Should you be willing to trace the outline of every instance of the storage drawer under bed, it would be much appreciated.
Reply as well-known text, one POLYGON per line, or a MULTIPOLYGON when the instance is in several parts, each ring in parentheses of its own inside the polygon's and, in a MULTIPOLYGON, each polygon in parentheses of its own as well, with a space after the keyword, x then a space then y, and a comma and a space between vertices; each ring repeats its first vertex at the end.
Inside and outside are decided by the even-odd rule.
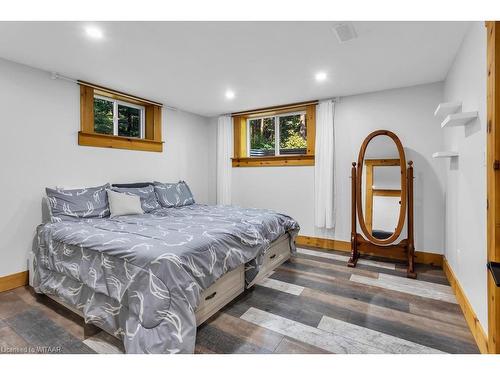
POLYGON ((291 254, 290 243, 290 238, 288 234, 281 237, 273 243, 264 256, 264 259, 258 274, 254 279, 248 286, 247 289, 259 282, 269 275, 272 271, 278 267, 283 263, 290 258, 291 254))
POLYGON ((224 306, 230 302, 244 290, 245 286, 244 265, 242 265, 237 268, 229 272, 224 275, 202 293, 201 297, 201 301, 195 313, 196 317, 197 325, 201 324, 209 318, 224 306))

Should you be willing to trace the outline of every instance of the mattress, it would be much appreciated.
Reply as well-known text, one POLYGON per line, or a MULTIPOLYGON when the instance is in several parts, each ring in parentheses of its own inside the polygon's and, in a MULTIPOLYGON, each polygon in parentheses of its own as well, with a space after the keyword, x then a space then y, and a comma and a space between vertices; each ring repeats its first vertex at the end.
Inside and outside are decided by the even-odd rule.
POLYGON ((82 313, 87 323, 92 323, 122 338, 127 353, 193 353, 196 331, 195 311, 200 302, 200 295, 224 274, 244 264, 248 264, 245 277, 249 283, 257 275, 266 252, 272 242, 288 232, 292 251, 299 227, 296 221, 288 216, 268 210, 239 208, 230 206, 209 206, 196 204, 178 208, 161 208, 149 214, 124 216, 111 219, 90 219, 73 222, 48 223, 38 227, 34 249, 34 271, 32 282, 36 292, 55 296, 82 313))

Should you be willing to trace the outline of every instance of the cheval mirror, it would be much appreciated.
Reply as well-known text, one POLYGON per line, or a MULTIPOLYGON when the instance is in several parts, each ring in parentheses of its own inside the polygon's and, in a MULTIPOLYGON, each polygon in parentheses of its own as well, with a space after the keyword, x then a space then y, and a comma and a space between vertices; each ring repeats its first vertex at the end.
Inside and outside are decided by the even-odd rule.
POLYGON ((361 253, 403 260, 407 261, 407 277, 416 278, 414 267, 413 205, 413 162, 409 161, 407 166, 404 150, 400 140, 394 133, 386 130, 377 130, 368 135, 361 146, 357 162, 352 162, 351 177, 352 209, 351 244, 351 256, 347 265, 354 268, 361 253), (362 233, 358 233, 358 223, 362 233), (402 233, 405 228, 406 238, 402 233))

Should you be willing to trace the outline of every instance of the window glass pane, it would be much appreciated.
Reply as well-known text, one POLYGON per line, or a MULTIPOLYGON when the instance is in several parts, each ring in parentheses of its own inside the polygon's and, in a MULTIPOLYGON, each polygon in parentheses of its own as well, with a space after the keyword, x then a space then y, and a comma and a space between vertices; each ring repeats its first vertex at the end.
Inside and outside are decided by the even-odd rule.
POLYGON ((106 100, 98 98, 94 98, 94 130, 96 133, 107 134, 113 135, 113 102, 106 100))
POLYGON ((250 151, 250 156, 266 156, 275 155, 275 120, 274 116, 269 118, 257 119, 252 119, 249 121, 250 151))
POLYGON ((280 154, 306 154, 307 148, 307 132, 305 114, 298 114, 294 115, 279 116, 280 145, 280 154))
POLYGON ((118 104, 118 135, 128 137, 140 137, 141 125, 141 110, 137 108, 134 108, 118 104))

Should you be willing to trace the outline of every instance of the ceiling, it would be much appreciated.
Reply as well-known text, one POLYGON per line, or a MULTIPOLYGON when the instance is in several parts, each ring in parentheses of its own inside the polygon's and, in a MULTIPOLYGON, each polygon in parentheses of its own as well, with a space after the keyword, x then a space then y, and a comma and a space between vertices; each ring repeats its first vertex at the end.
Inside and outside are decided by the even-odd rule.
POLYGON ((84 30, 89 24, 84 22, 0 22, 0 57, 17 62, 108 87, 153 100, 184 110, 207 116, 262 107, 337 96, 343 96, 444 80, 468 27, 469 22, 353 22, 358 38, 342 44, 338 41, 332 29, 336 22, 97 22, 91 23, 103 31, 104 37, 100 40, 89 39, 84 30), (328 73, 325 82, 315 82, 315 74, 320 71, 328 73), (229 88, 235 92, 234 100, 226 100, 225 93, 229 88))

